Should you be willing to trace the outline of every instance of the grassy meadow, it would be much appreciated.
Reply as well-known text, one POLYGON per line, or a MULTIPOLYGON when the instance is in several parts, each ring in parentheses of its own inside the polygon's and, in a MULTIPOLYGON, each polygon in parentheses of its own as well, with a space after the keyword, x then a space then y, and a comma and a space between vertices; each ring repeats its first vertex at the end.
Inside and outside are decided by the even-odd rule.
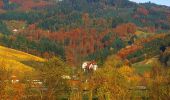
POLYGON ((35 70, 32 67, 26 64, 22 63, 23 62, 44 62, 45 60, 39 57, 28 54, 23 52, 8 48, 1 46, 0 47, 0 66, 1 68, 5 68, 7 70, 11 71, 15 73, 22 73, 31 71, 35 70))

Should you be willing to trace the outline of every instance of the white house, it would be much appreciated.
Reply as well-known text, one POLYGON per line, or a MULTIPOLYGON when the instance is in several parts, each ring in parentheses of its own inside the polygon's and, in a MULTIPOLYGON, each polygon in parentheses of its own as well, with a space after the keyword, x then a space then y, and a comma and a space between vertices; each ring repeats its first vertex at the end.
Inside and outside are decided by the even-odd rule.
POLYGON ((96 71, 98 67, 96 62, 94 61, 85 61, 84 63, 83 61, 82 68, 84 71, 88 70, 92 70, 96 71))
POLYGON ((18 32, 18 30, 16 29, 14 29, 13 32, 18 32))

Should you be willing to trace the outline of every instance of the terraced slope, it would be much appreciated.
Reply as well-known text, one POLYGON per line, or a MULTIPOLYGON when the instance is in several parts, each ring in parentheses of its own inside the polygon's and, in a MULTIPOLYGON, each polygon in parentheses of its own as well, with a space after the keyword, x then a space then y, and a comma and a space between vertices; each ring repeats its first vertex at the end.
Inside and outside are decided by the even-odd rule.
POLYGON ((24 62, 30 62, 28 61, 33 62, 31 61, 38 62, 44 62, 45 60, 39 57, 34 56, 23 52, 8 48, 1 46, 0 47, 0 67, 12 72, 17 73, 23 73, 30 72, 34 70, 31 66, 21 63, 24 62))

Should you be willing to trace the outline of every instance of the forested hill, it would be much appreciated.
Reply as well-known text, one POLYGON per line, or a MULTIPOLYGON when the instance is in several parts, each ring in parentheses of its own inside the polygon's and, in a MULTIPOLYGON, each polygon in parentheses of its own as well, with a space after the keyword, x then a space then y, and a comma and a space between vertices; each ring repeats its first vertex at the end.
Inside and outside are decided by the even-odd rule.
POLYGON ((73 65, 78 64, 85 60, 92 60, 94 59, 102 63, 107 56, 112 54, 116 54, 119 50, 129 45, 134 44, 135 40, 143 38, 149 38, 160 33, 168 33, 170 29, 170 9, 169 7, 157 5, 149 2, 143 4, 139 4, 126 0, 2 0, 0 3, 0 42, 2 45, 17 49, 37 55, 49 58, 53 56, 57 55, 73 65))
POLYGON ((126 0, 27 0, 3 0, 0 2, 1 12, 5 13, 0 16, 1 19, 10 20, 14 19, 15 20, 25 20, 30 24, 34 23, 39 24, 39 27, 41 27, 45 29, 49 29, 52 31, 56 31, 60 28, 64 26, 69 26, 69 25, 73 26, 72 24, 81 24, 81 18, 83 13, 88 13, 90 18, 96 19, 101 18, 103 18, 107 20, 111 20, 113 21, 108 24, 111 24, 111 27, 115 27, 118 23, 132 22, 139 26, 153 27, 165 29, 166 30, 170 28, 168 20, 170 19, 170 8, 165 6, 160 6, 149 2, 147 3, 141 4, 137 4, 133 2, 126 0))
POLYGON ((1 15, 1 19, 16 19, 27 20, 28 23, 39 23, 42 28, 49 29, 53 31, 56 31, 64 25, 76 24, 78 26, 76 22, 80 20, 82 13, 86 13, 90 14, 90 18, 103 18, 108 20, 112 20, 114 19, 118 21, 116 22, 112 21, 112 27, 113 27, 117 26, 115 24, 117 23, 132 22, 140 26, 155 26, 156 28, 160 27, 164 29, 169 29, 169 22, 168 24, 170 10, 169 8, 165 6, 161 6, 154 4, 151 3, 139 4, 134 3, 127 0, 63 0, 59 2, 54 2, 54 0, 31 0, 27 1, 23 0, 3 0, 3 3, 1 0, 1 7, 3 11, 1 12, 8 12, 4 15, 1 15))

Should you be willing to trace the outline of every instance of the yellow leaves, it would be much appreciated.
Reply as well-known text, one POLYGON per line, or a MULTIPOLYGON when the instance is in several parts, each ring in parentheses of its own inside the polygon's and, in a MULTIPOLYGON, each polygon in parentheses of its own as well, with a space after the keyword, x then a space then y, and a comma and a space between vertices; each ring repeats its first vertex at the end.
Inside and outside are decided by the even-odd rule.
POLYGON ((135 73, 135 69, 131 67, 127 66, 122 66, 122 67, 118 69, 118 72, 129 82, 136 83, 136 84, 141 81, 141 78, 135 73))
POLYGON ((140 76, 136 75, 133 76, 128 79, 133 83, 135 84, 139 84, 141 82, 142 78, 140 76))
POLYGON ((34 69, 29 66, 27 66, 21 63, 14 60, 10 60, 2 58, 0 58, 0 67, 2 67, 6 69, 7 70, 15 72, 19 72, 23 73, 24 72, 28 72, 33 70, 34 69))
POLYGON ((135 69, 128 67, 130 66, 124 66, 118 69, 119 74, 120 73, 124 76, 131 76, 133 74, 134 70, 135 69))
POLYGON ((1 34, 0 32, 0 38, 4 37, 3 36, 2 32, 1 34))
POLYGON ((150 78, 151 77, 150 72, 146 72, 143 74, 144 78, 150 78))
POLYGON ((165 80, 164 76, 157 76, 155 81, 158 83, 163 83, 165 80))
POLYGON ((120 58, 117 56, 113 55, 113 56, 108 57, 106 61, 105 62, 104 66, 108 68, 108 67, 112 67, 110 68, 120 66, 122 65, 121 58, 120 58))

